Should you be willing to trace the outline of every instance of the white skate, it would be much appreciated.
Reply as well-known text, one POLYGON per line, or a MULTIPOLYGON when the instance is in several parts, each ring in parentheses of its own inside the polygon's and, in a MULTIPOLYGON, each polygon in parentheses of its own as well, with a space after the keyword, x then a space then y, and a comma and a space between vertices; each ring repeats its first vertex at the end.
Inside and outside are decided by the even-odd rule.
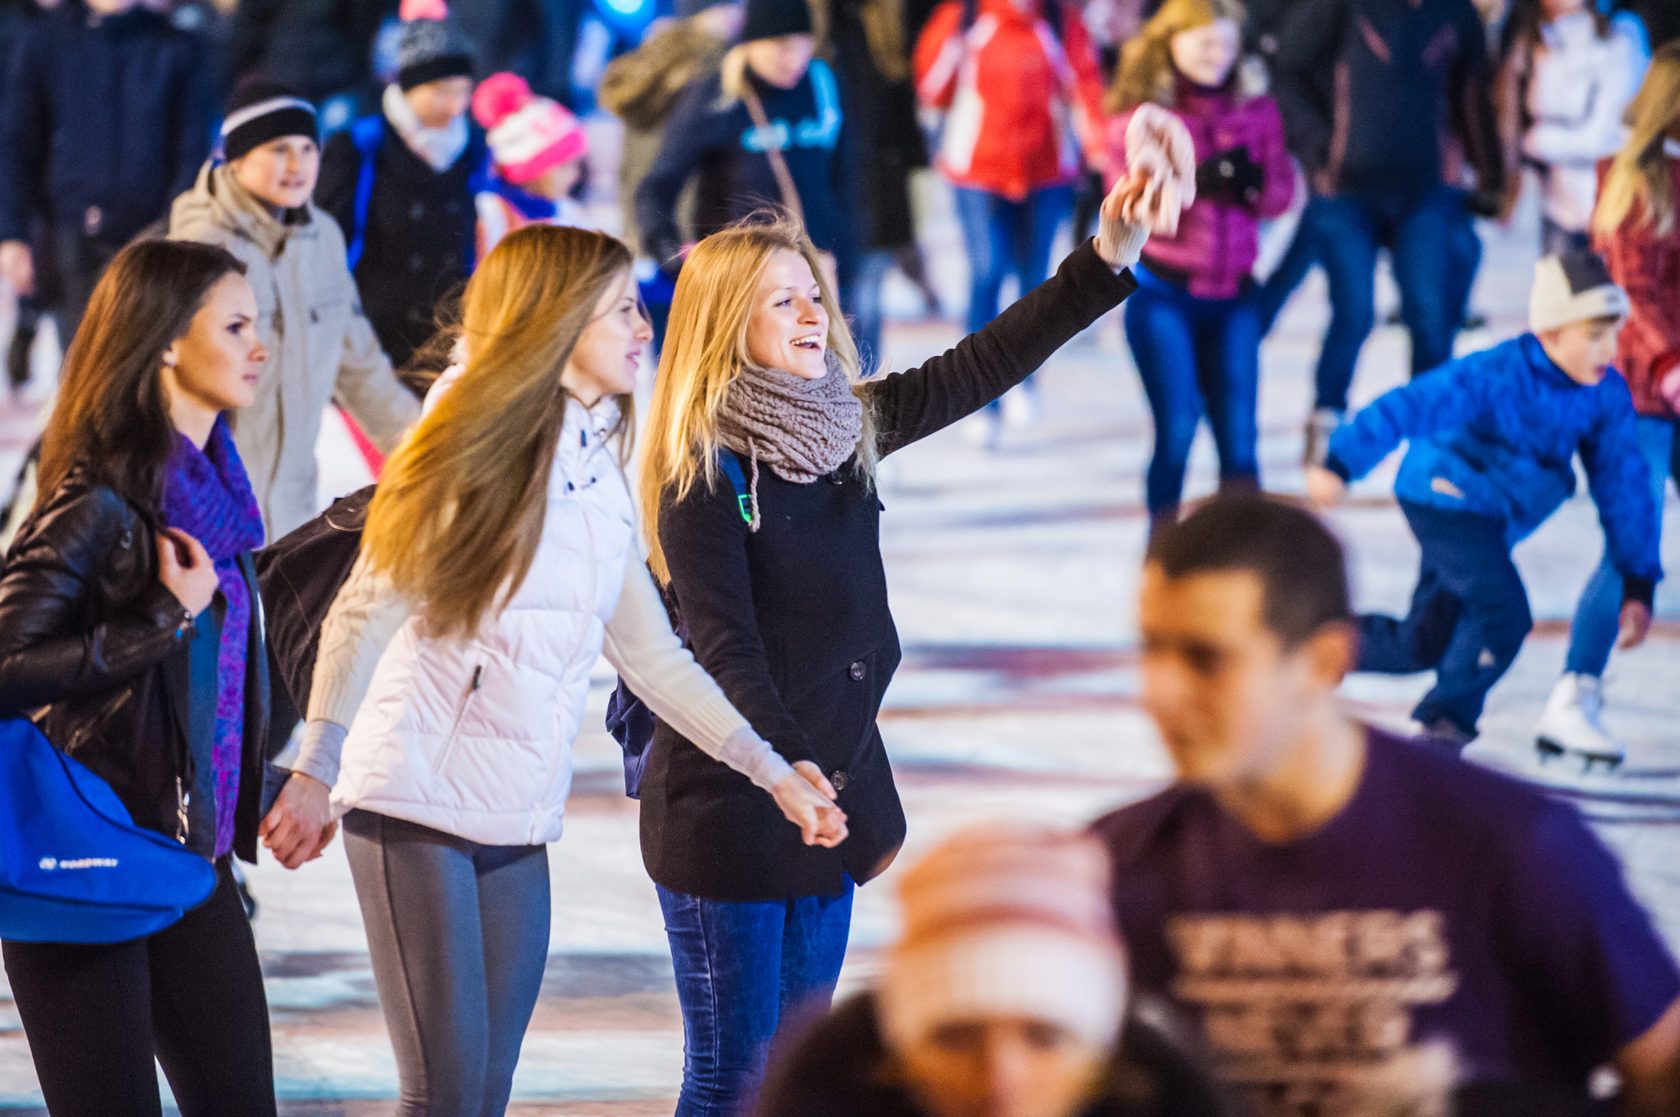
POLYGON ((1611 736, 1602 722, 1603 695, 1601 679, 1583 674, 1566 674, 1561 677, 1550 696, 1536 728, 1536 746, 1542 761, 1572 757, 1581 760, 1585 771, 1590 773, 1597 764, 1613 771, 1624 761, 1626 750, 1622 744, 1611 736))

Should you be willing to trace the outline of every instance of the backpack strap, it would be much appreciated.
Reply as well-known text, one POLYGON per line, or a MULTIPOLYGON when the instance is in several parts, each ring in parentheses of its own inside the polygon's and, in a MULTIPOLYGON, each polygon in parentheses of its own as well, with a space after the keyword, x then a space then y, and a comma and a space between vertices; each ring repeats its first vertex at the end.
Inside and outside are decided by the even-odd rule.
POLYGON ((348 130, 359 157, 358 171, 347 251, 348 269, 354 272, 363 253, 374 181, 376 155, 384 136, 384 121, 381 115, 375 114, 355 120, 348 130))
POLYGON ((737 498, 737 507, 744 522, 750 525, 754 518, 755 503, 756 499, 749 486, 738 454, 726 447, 721 447, 718 453, 718 462, 725 475, 730 481, 737 498))

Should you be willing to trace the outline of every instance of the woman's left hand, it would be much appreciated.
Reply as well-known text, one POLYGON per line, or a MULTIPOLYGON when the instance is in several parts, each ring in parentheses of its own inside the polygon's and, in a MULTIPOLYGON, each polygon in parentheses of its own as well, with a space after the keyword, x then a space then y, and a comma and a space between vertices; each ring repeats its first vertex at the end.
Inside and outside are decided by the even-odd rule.
POLYGON ((1181 212, 1195 200, 1195 157, 1193 141, 1183 123, 1172 112, 1150 103, 1137 108, 1126 130, 1127 170, 1101 204, 1096 250, 1114 269, 1135 265, 1149 234, 1172 235, 1176 230, 1181 212))

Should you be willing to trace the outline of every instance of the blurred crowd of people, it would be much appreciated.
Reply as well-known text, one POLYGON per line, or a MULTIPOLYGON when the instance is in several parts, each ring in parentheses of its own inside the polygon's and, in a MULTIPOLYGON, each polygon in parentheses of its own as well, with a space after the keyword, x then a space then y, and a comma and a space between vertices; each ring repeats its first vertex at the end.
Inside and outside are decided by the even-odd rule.
POLYGON ((1581 459, 1606 548, 1576 612, 1567 667, 1534 733, 1540 752, 1614 767, 1625 753, 1602 719, 1607 661, 1650 633, 1668 481, 1680 482, 1680 23, 1672 0, 1092 0, 762 0, 686 3, 643 26, 578 2, 8 0, 0 14, 0 280, 19 304, 7 372, 22 387, 44 320, 65 354, 40 445, 14 499, 0 579, 0 708, 108 782, 137 827, 170 836, 217 866, 214 895, 161 932, 118 943, 3 934, 6 972, 52 1114, 158 1114, 157 1059, 184 1114, 275 1113, 267 1008, 234 858, 304 866, 343 832, 407 1113, 502 1113, 544 972, 551 906, 546 847, 559 839, 591 667, 603 655, 621 675, 612 715, 669 939, 686 1040, 678 1113, 1062 1117, 1149 1114, 1671 1115, 1680 1111, 1680 972, 1616 862, 1573 812, 1459 757, 1533 624, 1512 550, 1575 492, 1581 459), (880 551, 879 461, 961 420, 988 447, 1039 413, 1033 374, 1068 340, 1118 306, 1154 426, 1139 614, 1141 695, 1180 773, 1173 787, 1076 832, 997 824, 953 837, 898 877, 905 924, 875 988, 825 1017, 847 948, 853 892, 893 864, 907 828, 876 717, 900 657, 880 551), (1331 303, 1301 443, 1309 498, 1325 508, 1405 443, 1394 494, 1423 554, 1408 616, 1354 615, 1341 546, 1309 509, 1262 493, 1257 417, 1263 340, 1314 267, 1331 303), (937 314, 910 186, 923 167, 947 182, 969 270, 964 342, 903 372, 886 371, 884 282, 896 268, 937 314), (1542 243, 1523 334, 1455 357, 1483 247, 1476 223, 1510 219, 1525 189, 1538 191, 1542 243), (1350 672, 1434 673, 1409 740, 1350 721, 1335 693, 1350 672), (1356 410, 1349 406, 1387 252, 1413 379, 1356 410), (323 512, 315 457, 324 411, 341 407, 380 481, 323 512), (1205 418, 1219 455, 1219 498, 1185 506, 1189 450, 1205 418), (590 119, 600 109, 623 122, 616 183, 592 169, 590 119), (1256 275, 1263 232, 1290 213, 1298 220, 1275 269, 1256 275), (659 359, 649 413, 638 426, 632 402, 650 346, 659 359))

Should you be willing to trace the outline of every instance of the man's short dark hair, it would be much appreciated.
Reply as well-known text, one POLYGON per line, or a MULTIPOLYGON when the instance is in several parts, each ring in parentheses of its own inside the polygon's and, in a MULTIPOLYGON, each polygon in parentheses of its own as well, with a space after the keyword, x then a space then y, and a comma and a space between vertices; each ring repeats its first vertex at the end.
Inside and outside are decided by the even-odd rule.
POLYGON ((1348 621, 1351 612, 1345 558, 1340 543, 1319 518, 1298 503, 1259 494, 1217 498, 1204 502, 1181 521, 1158 530, 1150 542, 1145 562, 1157 565, 1170 580, 1214 572, 1250 572, 1259 578, 1263 591, 1263 618, 1266 625, 1286 646, 1296 646, 1330 623, 1348 621))

